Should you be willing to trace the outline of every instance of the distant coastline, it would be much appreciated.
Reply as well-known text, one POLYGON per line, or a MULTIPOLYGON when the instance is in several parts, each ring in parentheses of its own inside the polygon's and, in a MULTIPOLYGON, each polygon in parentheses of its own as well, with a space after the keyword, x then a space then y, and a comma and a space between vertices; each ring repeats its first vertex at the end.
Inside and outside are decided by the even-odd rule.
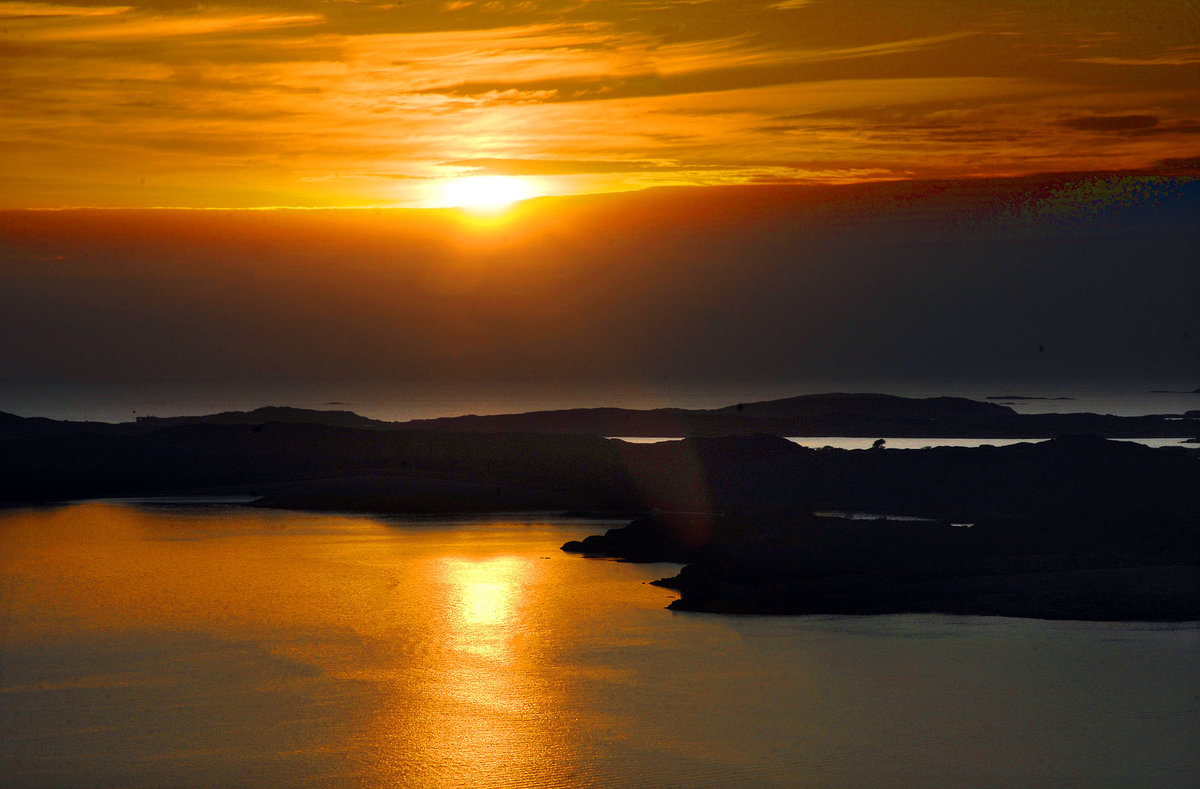
POLYGON ((992 401, 1073 401, 1077 398, 1066 396, 1038 396, 1016 395, 993 395, 985 397, 985 400, 992 401))
MULTIPOLYGON (((834 393, 737 404, 711 409, 662 408, 640 409, 609 407, 559 409, 504 414, 452 416, 394 422, 364 417, 350 411, 271 407, 198 416, 164 417, 138 416, 138 429, 200 424, 263 424, 268 422, 305 423, 379 430, 429 430, 441 432, 575 434, 613 436, 675 438, 699 436, 771 434, 794 436, 849 436, 893 438, 1050 438, 1064 434, 1090 434, 1111 438, 1192 437, 1197 430, 1186 413, 1137 416, 1116 416, 1082 412, 1022 414, 1002 404, 955 397, 912 398, 878 394, 848 394, 834 393)), ((1074 398, 1039 398, 1068 401, 1074 398)))

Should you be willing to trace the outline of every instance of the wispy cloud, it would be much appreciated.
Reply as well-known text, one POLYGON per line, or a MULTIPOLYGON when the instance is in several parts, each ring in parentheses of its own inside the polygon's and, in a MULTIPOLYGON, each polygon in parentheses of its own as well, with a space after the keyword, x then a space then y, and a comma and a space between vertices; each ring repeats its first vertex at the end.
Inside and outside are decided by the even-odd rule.
POLYGON ((169 16, 124 18, 124 13, 98 15, 69 15, 70 23, 24 31, 22 37, 27 42, 83 43, 88 42, 144 42, 167 38, 192 37, 217 34, 257 32, 268 30, 318 25, 325 21, 322 16, 311 14, 231 13, 210 14, 176 17, 169 16), (123 18, 110 19, 119 15, 123 18))
POLYGON ((750 45, 748 37, 742 37, 664 46, 654 49, 653 58, 656 72, 666 75, 770 65, 786 65, 883 57, 927 48, 969 37, 971 33, 960 32, 945 35, 889 41, 854 47, 833 47, 814 49, 771 49, 750 45))
POLYGON ((428 33, 355 36, 345 41, 347 58, 379 68, 394 68, 394 78, 410 90, 500 82, 513 85, 587 79, 598 80, 644 76, 668 77, 705 72, 865 58, 877 58, 927 48, 968 37, 968 32, 893 41, 854 47, 810 49, 782 49, 755 42, 754 36, 743 34, 725 38, 665 43, 653 35, 635 31, 620 31, 603 22, 566 25, 542 25, 428 33))
POLYGON ((383 172, 357 172, 343 173, 339 172, 312 176, 304 176, 300 180, 306 183, 326 183, 343 180, 427 180, 429 176, 420 176, 401 173, 383 172))
POLYGON ((0 2, 0 18, 8 20, 33 17, 96 17, 111 16, 124 13, 132 10, 133 6, 77 6, 47 3, 23 2, 0 2))
POLYGON ((614 160, 512 159, 480 158, 444 162, 440 165, 467 171, 471 174, 510 175, 555 175, 675 171, 680 167, 677 161, 614 160))
POLYGON ((1153 128, 1159 124, 1158 116, 1146 114, 1125 114, 1123 115, 1096 115, 1066 119, 1061 121, 1061 125, 1069 128, 1088 131, 1107 132, 1120 132, 1153 128))
POLYGON ((1161 53, 1139 56, 1130 56, 1114 55, 1074 58, 1074 62, 1115 66, 1150 67, 1176 67, 1200 64, 1200 47, 1194 46, 1173 48, 1161 53))
POLYGON ((802 8, 811 4, 812 0, 784 0, 781 2, 776 3, 771 7, 779 10, 794 10, 802 8))

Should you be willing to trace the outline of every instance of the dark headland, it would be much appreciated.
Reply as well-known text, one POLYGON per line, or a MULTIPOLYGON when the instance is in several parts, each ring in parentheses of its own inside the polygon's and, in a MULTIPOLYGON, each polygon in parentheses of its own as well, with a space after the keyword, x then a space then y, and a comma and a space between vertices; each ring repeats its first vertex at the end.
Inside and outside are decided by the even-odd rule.
POLYGON ((675 609, 768 614, 937 612, 1058 618, 1176 621, 1200 619, 1200 451, 1183 445, 1159 449, 1110 439, 1126 436, 1193 437, 1200 429, 1196 416, 1117 417, 1087 414, 1021 415, 1002 405, 952 398, 909 399, 879 395, 821 395, 699 411, 594 409, 395 423, 367 419, 351 412, 272 408, 199 417, 147 418, 120 424, 57 421, 0 414, 0 503, 46 503, 96 497, 216 494, 252 495, 258 505, 299 509, 403 513, 578 511, 631 515, 630 525, 563 546, 584 555, 686 564, 677 576, 660 582, 680 591, 675 609), (781 437, 803 435, 1052 438, 1002 447, 845 450, 804 448, 781 437), (645 445, 609 439, 605 435, 688 436, 682 440, 645 445))

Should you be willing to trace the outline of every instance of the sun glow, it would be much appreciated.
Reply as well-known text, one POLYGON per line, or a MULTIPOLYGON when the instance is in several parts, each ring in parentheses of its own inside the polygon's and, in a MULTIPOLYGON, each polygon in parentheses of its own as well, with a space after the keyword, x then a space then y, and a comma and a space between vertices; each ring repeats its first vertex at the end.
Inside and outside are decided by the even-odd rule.
POLYGON ((510 176, 468 176, 447 181, 442 188, 442 199, 446 205, 462 208, 476 213, 500 213, 515 203, 535 195, 529 184, 521 178, 510 176))
POLYGON ((451 558, 441 561, 441 580, 446 586, 453 604, 444 626, 451 643, 459 650, 478 656, 499 660, 508 660, 520 615, 522 584, 529 581, 529 566, 515 558, 502 556, 486 559, 451 558))

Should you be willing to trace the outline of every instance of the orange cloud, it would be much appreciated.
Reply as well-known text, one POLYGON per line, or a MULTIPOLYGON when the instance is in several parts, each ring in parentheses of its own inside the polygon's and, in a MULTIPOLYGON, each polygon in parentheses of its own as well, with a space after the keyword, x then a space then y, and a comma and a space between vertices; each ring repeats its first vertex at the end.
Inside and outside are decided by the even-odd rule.
POLYGON ((0 2, 0 17, 11 20, 26 17, 85 17, 108 16, 124 13, 133 9, 133 6, 74 6, 61 4, 29 2, 0 2))
POLYGON ((211 13, 183 16, 146 16, 127 13, 132 10, 129 6, 82 9, 75 7, 19 3, 0 5, 0 15, 13 15, 22 42, 84 43, 89 42, 145 42, 157 39, 248 32, 313 25, 324 22, 323 17, 311 14, 229 13, 211 13), (38 6, 32 14, 24 6, 38 6), (11 10, 5 6, 18 6, 11 10))

